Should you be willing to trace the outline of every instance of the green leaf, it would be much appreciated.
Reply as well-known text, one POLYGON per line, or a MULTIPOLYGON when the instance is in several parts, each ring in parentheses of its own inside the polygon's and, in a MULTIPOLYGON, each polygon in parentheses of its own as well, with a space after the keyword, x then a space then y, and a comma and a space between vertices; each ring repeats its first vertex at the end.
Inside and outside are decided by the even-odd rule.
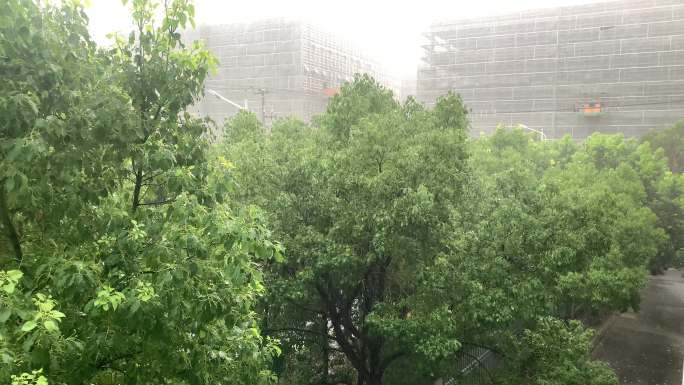
POLYGON ((15 288, 15 284, 13 282, 9 282, 3 286, 3 289, 6 293, 11 294, 13 293, 15 288))
POLYGON ((15 178, 7 178, 5 182, 5 188, 10 192, 14 191, 15 184, 14 179, 15 178))
POLYGON ((11 308, 4 308, 0 309, 0 323, 2 323, 6 322, 9 318, 11 316, 12 312, 10 309, 11 308))
POLYGON ((30 320, 23 324, 22 328, 21 326, 21 331, 26 332, 33 330, 37 325, 36 321, 30 320))
POLYGON ((20 280, 23 276, 23 272, 19 270, 9 270, 11 271, 7 271, 7 274, 10 279, 16 282, 20 280))
POLYGON ((65 314, 57 310, 52 310, 50 313, 50 314, 53 318, 60 319, 65 317, 65 314))
POLYGON ((55 332, 59 330, 59 328, 55 322, 56 321, 50 320, 46 320, 43 324, 46 330, 47 330, 50 332, 55 332))
POLYGON ((136 298, 135 300, 131 301, 130 307, 129 308, 129 312, 130 310, 131 314, 135 314, 139 309, 141 305, 141 301, 136 298))

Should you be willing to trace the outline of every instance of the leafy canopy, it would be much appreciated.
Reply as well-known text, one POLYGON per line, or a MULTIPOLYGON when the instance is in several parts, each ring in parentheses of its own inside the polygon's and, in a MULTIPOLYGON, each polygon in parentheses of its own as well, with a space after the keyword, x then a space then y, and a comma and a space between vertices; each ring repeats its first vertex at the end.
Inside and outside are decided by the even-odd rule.
POLYGON ((0 11, 0 65, 6 77, 0 86, 0 213, 2 221, 0 255, 0 383, 184 384, 257 383, 272 380, 264 365, 278 351, 274 344, 260 335, 253 307, 264 291, 260 265, 280 256, 280 246, 273 241, 257 210, 250 207, 231 208, 225 194, 231 182, 230 163, 211 154, 206 124, 184 111, 201 93, 203 82, 215 59, 197 44, 190 47, 181 44, 179 30, 191 23, 195 8, 186 0, 164 2, 133 0, 129 4, 136 29, 127 37, 115 36, 113 48, 98 52, 87 34, 87 19, 78 1, 53 5, 24 0, 10 0, 0 11))

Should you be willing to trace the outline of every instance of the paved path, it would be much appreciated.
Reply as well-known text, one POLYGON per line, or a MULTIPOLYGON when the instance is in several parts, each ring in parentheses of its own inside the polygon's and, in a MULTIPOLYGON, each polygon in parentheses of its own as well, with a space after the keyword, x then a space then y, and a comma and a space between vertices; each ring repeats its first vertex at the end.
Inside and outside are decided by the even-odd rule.
POLYGON ((663 275, 651 277, 648 285, 642 294, 641 310, 637 313, 626 313, 614 316, 609 320, 594 351, 594 356, 607 362, 618 374, 621 385, 684 385, 682 369, 684 358, 684 279, 681 271, 669 270, 663 275))

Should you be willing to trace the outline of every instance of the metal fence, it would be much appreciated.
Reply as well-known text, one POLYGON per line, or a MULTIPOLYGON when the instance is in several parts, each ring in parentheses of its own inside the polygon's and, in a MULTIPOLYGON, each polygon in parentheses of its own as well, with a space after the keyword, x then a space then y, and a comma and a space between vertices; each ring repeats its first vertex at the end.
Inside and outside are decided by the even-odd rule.
POLYGON ((463 349, 456 360, 455 373, 442 384, 445 385, 489 385, 493 384, 492 379, 492 370, 496 368, 498 363, 497 355, 492 351, 487 348, 476 346, 463 349))

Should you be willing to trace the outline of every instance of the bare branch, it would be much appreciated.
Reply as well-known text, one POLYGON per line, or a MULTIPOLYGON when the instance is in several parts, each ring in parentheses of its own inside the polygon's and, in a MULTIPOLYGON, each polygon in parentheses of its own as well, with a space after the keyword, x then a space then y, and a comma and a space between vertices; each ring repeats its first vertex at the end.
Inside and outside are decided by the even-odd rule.
POLYGON ((139 203, 138 206, 155 205, 161 205, 169 203, 175 202, 176 199, 174 197, 173 199, 157 200, 159 201, 145 202, 139 203))

